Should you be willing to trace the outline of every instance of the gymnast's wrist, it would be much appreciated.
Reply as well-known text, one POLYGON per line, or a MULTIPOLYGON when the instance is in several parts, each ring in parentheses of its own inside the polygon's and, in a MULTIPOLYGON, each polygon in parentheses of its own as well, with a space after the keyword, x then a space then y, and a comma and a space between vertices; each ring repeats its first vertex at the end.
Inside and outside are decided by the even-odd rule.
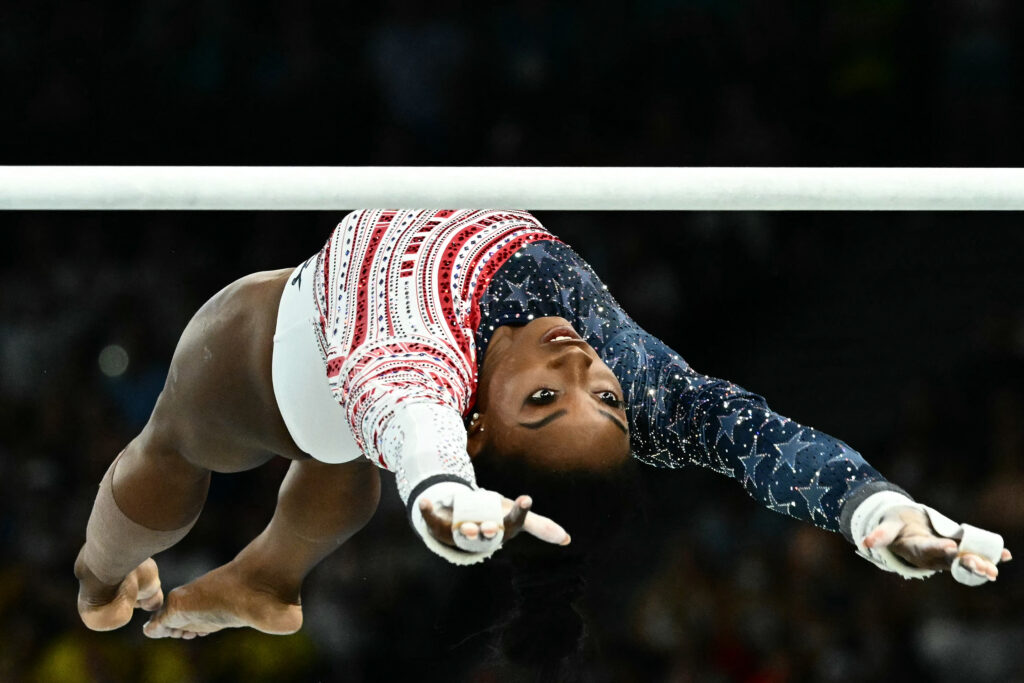
POLYGON ((839 529, 843 536, 855 546, 859 544, 858 533, 863 531, 867 509, 884 500, 892 504, 904 504, 917 505, 908 493, 900 487, 884 480, 866 482, 849 494, 842 506, 839 517, 839 529), (899 496, 876 496, 883 492, 888 492, 899 496), (873 499, 870 506, 865 505, 869 499, 873 499), (858 529, 854 530, 855 522, 855 516, 858 529))
MULTIPOLYGON (((420 508, 420 501, 429 500, 436 511, 438 507, 450 508, 453 513, 467 501, 466 494, 483 496, 485 498, 492 496, 498 501, 498 509, 500 514, 500 495, 470 486, 467 482, 447 479, 430 483, 424 487, 418 487, 413 491, 420 490, 418 494, 409 496, 410 521, 414 529, 428 549, 453 564, 464 565, 479 563, 487 559, 501 547, 502 533, 490 540, 478 539, 471 545, 480 547, 461 548, 438 539, 431 531, 420 508)), ((468 500, 475 501, 475 496, 468 500)), ((488 498, 493 505, 494 500, 488 498)))
POLYGON ((409 522, 413 523, 417 515, 422 516, 419 510, 419 505, 422 500, 430 500, 435 506, 449 504, 452 498, 456 492, 465 489, 473 490, 477 488, 474 484, 456 475, 440 474, 425 478, 412 487, 406 502, 407 511, 409 522))

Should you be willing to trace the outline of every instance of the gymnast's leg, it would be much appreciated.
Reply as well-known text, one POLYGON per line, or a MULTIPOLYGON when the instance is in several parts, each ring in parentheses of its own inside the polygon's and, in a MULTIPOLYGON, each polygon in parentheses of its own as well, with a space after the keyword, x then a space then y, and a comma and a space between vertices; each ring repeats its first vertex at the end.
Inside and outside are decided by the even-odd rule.
POLYGON ((75 562, 75 574, 80 582, 78 609, 84 623, 93 630, 111 630, 128 623, 136 606, 151 611, 160 607, 163 597, 156 565, 150 556, 178 542, 187 533, 198 516, 205 500, 211 473, 190 463, 173 450, 159 445, 150 430, 144 430, 112 463, 101 483, 87 529, 87 540, 75 562))
POLYGON ((80 584, 78 607, 84 623, 92 629, 107 630, 127 624, 134 608, 157 609, 163 601, 157 570, 150 556, 175 544, 191 529, 205 501, 211 471, 236 472, 259 466, 277 453, 294 458, 304 457, 289 437, 274 401, 270 363, 278 304, 289 270, 251 275, 225 288, 199 310, 183 333, 174 354, 166 382, 147 425, 111 465, 100 486, 86 532, 86 541, 74 565, 80 584))
POLYGON ((169 593, 163 607, 143 628, 149 637, 193 637, 232 627, 248 626, 267 633, 282 634, 297 632, 302 623, 300 592, 303 580, 312 568, 365 525, 376 510, 380 491, 377 467, 362 458, 348 463, 327 464, 311 459, 293 462, 281 487, 276 510, 269 526, 230 562, 169 593))

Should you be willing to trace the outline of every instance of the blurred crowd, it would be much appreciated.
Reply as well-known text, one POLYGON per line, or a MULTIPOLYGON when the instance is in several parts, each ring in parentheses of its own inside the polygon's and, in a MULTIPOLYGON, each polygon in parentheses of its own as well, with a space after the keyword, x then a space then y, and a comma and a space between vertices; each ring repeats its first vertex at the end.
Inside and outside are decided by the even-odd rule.
MULTIPOLYGON (((622 4, 548 1, 348 4, 161 0, 137 4, 10 0, 0 4, 0 72, 6 101, 1 110, 3 163, 759 165, 1021 165, 1019 54, 1010 29, 1023 10, 1009 2, 659 0, 622 4)), ((509 680, 493 642, 502 622, 500 565, 456 571, 422 549, 411 534, 388 477, 380 511, 368 527, 313 573, 304 592, 305 628, 289 638, 239 631, 188 642, 145 641, 138 620, 115 634, 89 633, 77 619, 72 566, 100 475, 148 417, 178 336, 194 310, 222 286, 248 272, 295 265, 318 249, 340 215, 318 213, 36 213, 0 214, 6 240, 0 265, 0 681, 245 681, 509 680)), ((1024 553, 1024 243, 1012 214, 548 213, 538 217, 588 259, 630 313, 700 370, 762 393, 777 411, 842 438, 894 481, 948 515, 1002 532, 1010 549, 1024 553)), ((647 470, 633 524, 592 568, 581 610, 586 616, 585 681, 887 681, 1024 681, 1024 584, 1012 562, 995 585, 967 591, 946 577, 907 583, 858 560, 843 538, 759 509, 734 482, 709 472, 647 470)), ((286 464, 276 461, 250 473, 215 477, 206 510, 189 538, 158 559, 167 589, 228 560, 267 523, 286 464)))
MULTIPOLYGON (((117 634, 91 634, 77 622, 72 566, 99 478, 109 462, 147 419, 180 331, 194 310, 217 289, 244 273, 296 264, 317 249, 338 217, 330 214, 34 214, 8 215, 14 229, 2 260, 0 470, 6 494, 0 501, 0 681, 394 680, 419 671, 423 680, 505 680, 492 643, 503 619, 500 608, 483 609, 479 594, 506 592, 500 568, 453 569, 421 548, 409 530, 389 476, 381 509, 369 527, 313 573, 304 593, 306 625, 298 635, 284 638, 239 631, 194 642, 150 642, 140 635, 141 618, 117 634)), ((1017 299, 1024 246, 1012 218, 929 215, 642 214, 542 213, 539 218, 591 261, 630 312, 703 371, 732 379, 766 395, 776 410, 846 439, 892 479, 950 515, 1001 531, 1011 548, 1024 548, 1024 427, 1024 323, 1017 299)), ((856 559, 843 538, 762 510, 733 482, 707 471, 645 470, 636 519, 595 562, 582 608, 587 617, 587 681, 888 681, 896 671, 919 680, 1008 681, 1024 675, 1019 648, 1024 587, 1011 563, 997 585, 968 591, 946 577, 907 583, 856 559)), ((277 460, 248 474, 216 476, 204 514, 188 539, 159 559, 168 589, 228 560, 268 522, 286 463, 277 460)))
POLYGON ((1006 0, 883 0, 810 3, 793 0, 650 0, 624 4, 599 0, 583 4, 551 0, 330 3, 313 0, 280 3, 227 0, 155 0, 139 3, 9 0, 0 7, 0 72, 7 104, 0 112, 7 163, 498 164, 673 165, 1016 165, 1023 143, 1014 112, 1021 107, 1019 46, 1011 39, 1024 9, 1006 0))

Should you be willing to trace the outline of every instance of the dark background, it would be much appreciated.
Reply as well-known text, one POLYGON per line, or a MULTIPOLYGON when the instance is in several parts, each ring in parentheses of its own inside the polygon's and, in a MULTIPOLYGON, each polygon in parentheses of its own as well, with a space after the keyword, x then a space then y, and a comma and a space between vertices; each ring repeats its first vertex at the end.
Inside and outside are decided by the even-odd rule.
MULTIPOLYGON (((1019 166, 1022 158, 1021 6, 1008 2, 671 0, 619 3, 516 2, 352 3, 161 0, 136 3, 5 0, 0 9, 0 164, 637 165, 822 165, 1019 166)), ((314 572, 304 594, 306 625, 296 636, 277 638, 240 630, 189 643, 144 640, 137 620, 116 634, 89 633, 76 618, 73 566, 98 478, 147 418, 178 335, 193 311, 219 288, 247 272, 293 265, 319 249, 340 213, 51 213, 0 214, 5 239, 0 261, 0 681, 505 680, 490 637, 501 610, 481 609, 489 593, 505 591, 499 571, 453 569, 419 547, 390 488, 372 525, 314 572), (100 353, 112 344, 127 352, 128 370, 113 378, 101 372, 100 353)), ((1010 548, 1024 553, 1024 237, 1016 214, 543 213, 538 218, 588 258, 629 312, 701 370, 763 393, 776 410, 846 440, 893 480, 949 515, 1003 532, 1010 548)), ((857 559, 844 539, 759 509, 735 483, 705 471, 650 471, 644 477, 640 523, 596 566, 583 607, 588 623, 583 677, 598 681, 711 681, 1024 680, 1024 581, 1011 563, 995 585, 967 590, 946 577, 908 583, 857 559)), ((231 558, 268 521, 284 462, 216 480, 206 510, 191 536, 159 559, 167 589, 231 558)))

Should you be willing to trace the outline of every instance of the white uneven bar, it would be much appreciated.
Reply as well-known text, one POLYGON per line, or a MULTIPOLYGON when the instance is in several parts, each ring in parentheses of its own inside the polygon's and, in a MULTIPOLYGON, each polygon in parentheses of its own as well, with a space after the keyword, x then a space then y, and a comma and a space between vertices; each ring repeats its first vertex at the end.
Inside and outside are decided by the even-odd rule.
POLYGON ((344 210, 367 207, 521 208, 535 210, 910 210, 1024 210, 1024 168, 910 168, 532 167, 226 167, 92 166, 0 166, 0 210, 344 210))

